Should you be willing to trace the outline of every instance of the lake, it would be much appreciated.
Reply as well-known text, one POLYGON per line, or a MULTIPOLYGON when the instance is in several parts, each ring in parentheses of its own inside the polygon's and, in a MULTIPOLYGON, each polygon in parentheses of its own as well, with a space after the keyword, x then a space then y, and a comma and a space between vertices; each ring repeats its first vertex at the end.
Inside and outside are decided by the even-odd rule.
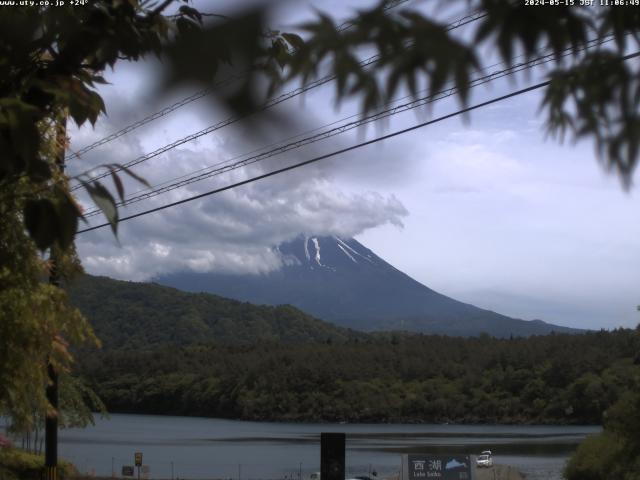
POLYGON ((68 429, 60 432, 60 456, 72 460, 81 471, 101 475, 119 474, 123 465, 134 465, 134 452, 143 452, 143 464, 150 466, 151 478, 174 478, 189 479, 222 478, 237 480, 266 479, 306 479, 311 472, 319 471, 320 457, 319 437, 321 432, 345 432, 347 436, 346 464, 349 476, 376 471, 380 477, 397 473, 400 467, 400 454, 416 452, 478 454, 481 450, 492 449, 495 462, 514 466, 533 479, 558 479, 564 463, 577 444, 586 436, 601 431, 598 426, 516 426, 393 424, 321 424, 250 422, 202 418, 112 414, 109 419, 96 419, 96 425, 85 429, 68 429))

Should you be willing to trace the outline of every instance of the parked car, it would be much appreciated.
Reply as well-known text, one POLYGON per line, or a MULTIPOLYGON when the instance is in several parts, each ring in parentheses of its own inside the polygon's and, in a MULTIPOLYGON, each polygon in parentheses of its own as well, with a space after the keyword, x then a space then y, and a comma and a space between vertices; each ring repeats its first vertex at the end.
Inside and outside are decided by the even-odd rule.
POLYGON ((477 467, 492 467, 493 465, 493 461, 491 455, 486 454, 482 454, 477 457, 476 462, 477 467))

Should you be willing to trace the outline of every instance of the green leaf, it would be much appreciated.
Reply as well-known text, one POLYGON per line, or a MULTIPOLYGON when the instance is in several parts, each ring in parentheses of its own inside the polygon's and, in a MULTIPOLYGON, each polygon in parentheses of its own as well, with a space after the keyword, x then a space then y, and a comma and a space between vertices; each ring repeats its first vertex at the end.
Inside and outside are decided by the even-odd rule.
POLYGON ((126 173, 133 178, 144 185, 150 188, 151 186, 146 179, 136 174, 131 170, 125 166, 123 165, 115 164, 120 168, 126 173))
POLYGON ((124 203, 124 188, 121 180, 118 175, 116 171, 112 170, 111 172, 111 176, 117 191, 119 197, 122 203, 123 201, 124 203))
POLYGON ((89 116, 86 106, 82 104, 76 100, 72 98, 69 102, 68 106, 70 115, 78 126, 82 126, 89 116))
POLYGON ((200 22, 202 20, 202 16, 200 12, 196 9, 192 7, 186 6, 181 6, 179 9, 180 14, 196 20, 200 22))
POLYGON ((116 203, 110 192, 99 182, 96 181, 91 184, 85 183, 84 185, 89 194, 94 202, 104 214, 110 224, 113 233, 117 236, 118 213, 116 203))
POLYGON ((294 49, 298 50, 302 49, 305 45, 304 41, 299 35, 291 33, 282 33, 282 35, 281 35, 294 49))
POLYGON ((98 93, 94 91, 90 91, 88 95, 88 117, 92 125, 94 126, 100 113, 106 113, 106 107, 102 98, 98 93))

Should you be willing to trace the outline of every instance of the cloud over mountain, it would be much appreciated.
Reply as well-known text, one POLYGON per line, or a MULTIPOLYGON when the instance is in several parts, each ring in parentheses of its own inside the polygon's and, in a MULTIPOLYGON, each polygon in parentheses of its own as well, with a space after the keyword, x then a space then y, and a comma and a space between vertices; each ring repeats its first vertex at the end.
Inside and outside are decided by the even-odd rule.
POLYGON ((338 191, 325 180, 313 178, 288 186, 281 182, 278 189, 272 184, 258 183, 121 224, 120 245, 107 230, 100 230, 79 237, 78 247, 88 271, 120 278, 142 280, 157 274, 186 269, 202 272, 264 273, 281 267, 281 257, 269 247, 292 238, 301 232, 310 235, 338 235, 351 237, 376 226, 390 224, 400 227, 407 211, 395 196, 384 197, 374 192, 348 193, 338 191))

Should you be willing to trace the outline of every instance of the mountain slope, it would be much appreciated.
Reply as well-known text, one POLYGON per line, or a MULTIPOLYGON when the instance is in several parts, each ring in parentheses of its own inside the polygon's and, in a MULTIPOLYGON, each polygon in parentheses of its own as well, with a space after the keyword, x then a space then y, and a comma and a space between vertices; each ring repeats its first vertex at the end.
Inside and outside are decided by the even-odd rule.
POLYGON ((280 270, 264 275, 240 275, 184 272, 158 277, 156 282, 187 291, 216 293, 223 296, 260 304, 291 304, 317 317, 340 325, 362 330, 390 330, 397 329, 428 333, 455 335, 477 335, 484 332, 499 337, 568 332, 575 330, 536 321, 519 320, 457 301, 432 290, 390 265, 354 239, 344 240, 337 237, 301 237, 278 247, 285 264, 280 270))
POLYGON ((106 348, 138 349, 168 345, 185 345, 204 342, 233 343, 246 343, 261 340, 276 340, 295 343, 308 342, 342 341, 363 335, 316 319, 291 306, 257 306, 209 294, 186 293, 172 288, 155 284, 118 281, 104 277, 86 275, 70 288, 71 300, 87 317, 106 348))

